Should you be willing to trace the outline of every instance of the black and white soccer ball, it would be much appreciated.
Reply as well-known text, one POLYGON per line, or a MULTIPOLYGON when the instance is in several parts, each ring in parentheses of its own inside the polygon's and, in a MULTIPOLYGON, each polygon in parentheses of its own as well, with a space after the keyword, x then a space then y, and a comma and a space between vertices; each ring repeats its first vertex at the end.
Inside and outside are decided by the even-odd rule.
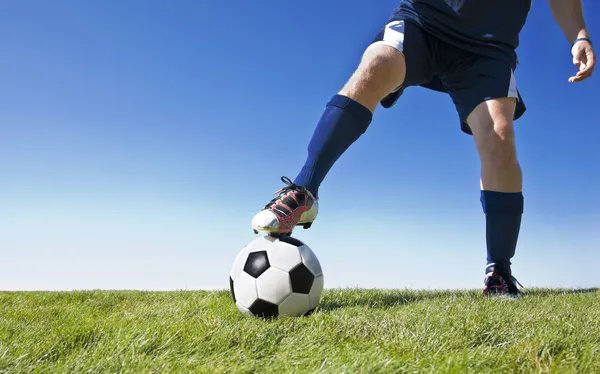
POLYGON ((324 286, 323 272, 320 264, 314 252, 305 244, 299 240, 288 236, 277 238, 265 236, 251 242, 241 250, 235 259, 229 275, 230 291, 237 308, 246 315, 252 317, 277 317, 282 316, 297 317, 310 314, 318 305, 324 286))

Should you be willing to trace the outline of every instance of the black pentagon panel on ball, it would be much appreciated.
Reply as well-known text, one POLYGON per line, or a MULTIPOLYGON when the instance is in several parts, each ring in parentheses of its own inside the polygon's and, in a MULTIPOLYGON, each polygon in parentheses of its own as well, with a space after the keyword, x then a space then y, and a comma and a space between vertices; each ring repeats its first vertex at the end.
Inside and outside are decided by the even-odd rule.
POLYGON ((299 247, 304 245, 305 244, 298 239, 297 239, 290 236, 282 236, 278 239, 282 242, 287 243, 294 246, 299 247))
POLYGON ((302 263, 297 266, 289 272, 290 280, 291 278, 292 291, 295 293, 305 294, 309 294, 315 277, 311 271, 302 263))
POLYGON ((230 291, 234 302, 236 302, 236 299, 234 289, 234 282, 232 278, 230 276, 229 279, 230 291))
POLYGON ((246 262, 244 266, 244 272, 255 278, 257 278, 267 270, 270 266, 266 251, 259 251, 257 252, 253 252, 248 255, 246 262))
POLYGON ((261 299, 256 299, 252 304, 249 309, 252 314, 257 317, 265 318, 278 317, 278 306, 269 302, 265 301, 261 299))

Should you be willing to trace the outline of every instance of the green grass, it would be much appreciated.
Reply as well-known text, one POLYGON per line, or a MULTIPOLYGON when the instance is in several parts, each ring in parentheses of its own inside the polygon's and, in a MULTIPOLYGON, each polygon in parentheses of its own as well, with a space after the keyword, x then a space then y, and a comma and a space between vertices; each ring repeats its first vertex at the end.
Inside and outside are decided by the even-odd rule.
POLYGON ((308 317, 265 320, 244 317, 234 306, 227 291, 215 292, 191 291, 172 292, 106 291, 74 292, 0 292, 0 373, 169 373, 178 372, 225 373, 406 373, 506 373, 517 372, 600 373, 600 290, 532 290, 521 300, 485 299, 476 291, 349 290, 326 290, 316 313, 308 317))

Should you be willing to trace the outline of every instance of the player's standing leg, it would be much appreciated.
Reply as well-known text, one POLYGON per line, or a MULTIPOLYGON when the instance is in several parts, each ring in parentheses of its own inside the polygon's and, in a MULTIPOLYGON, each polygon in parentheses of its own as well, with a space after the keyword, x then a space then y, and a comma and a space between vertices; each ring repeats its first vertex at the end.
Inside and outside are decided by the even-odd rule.
POLYGON ((486 221, 486 240, 487 254, 483 294, 520 295, 511 270, 511 260, 515 255, 523 210, 522 175, 517 156, 513 123, 527 110, 517 88, 513 62, 500 58, 492 58, 460 50, 451 46, 445 46, 443 54, 450 63, 441 75, 444 84, 448 89, 457 110, 463 132, 472 135, 481 161, 480 198, 486 221))
POLYGON ((473 133, 475 142, 481 161, 481 202, 486 218, 487 264, 484 293, 506 293, 514 295, 521 293, 515 285, 511 270, 511 258, 514 256, 520 229, 524 202, 522 191, 522 172, 517 156, 513 123, 516 103, 516 98, 507 97, 484 101, 476 107, 467 119, 468 124, 473 133))

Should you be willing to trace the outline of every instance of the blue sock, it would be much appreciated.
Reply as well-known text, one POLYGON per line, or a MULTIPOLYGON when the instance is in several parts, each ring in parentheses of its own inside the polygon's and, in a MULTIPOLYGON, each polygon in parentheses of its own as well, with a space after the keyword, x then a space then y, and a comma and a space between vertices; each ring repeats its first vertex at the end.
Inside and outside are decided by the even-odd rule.
POLYGON ((370 110, 352 99, 341 95, 335 95, 328 103, 308 146, 308 155, 305 164, 294 181, 295 184, 304 186, 316 197, 318 193, 318 188, 331 168, 337 160, 367 129, 371 122, 373 114, 370 110))
POLYGON ((512 275, 510 266, 512 257, 514 257, 519 233, 524 205, 523 193, 506 193, 491 191, 481 191, 481 202, 486 218, 487 265, 486 266, 486 272, 493 267, 496 272, 508 277, 512 275))

